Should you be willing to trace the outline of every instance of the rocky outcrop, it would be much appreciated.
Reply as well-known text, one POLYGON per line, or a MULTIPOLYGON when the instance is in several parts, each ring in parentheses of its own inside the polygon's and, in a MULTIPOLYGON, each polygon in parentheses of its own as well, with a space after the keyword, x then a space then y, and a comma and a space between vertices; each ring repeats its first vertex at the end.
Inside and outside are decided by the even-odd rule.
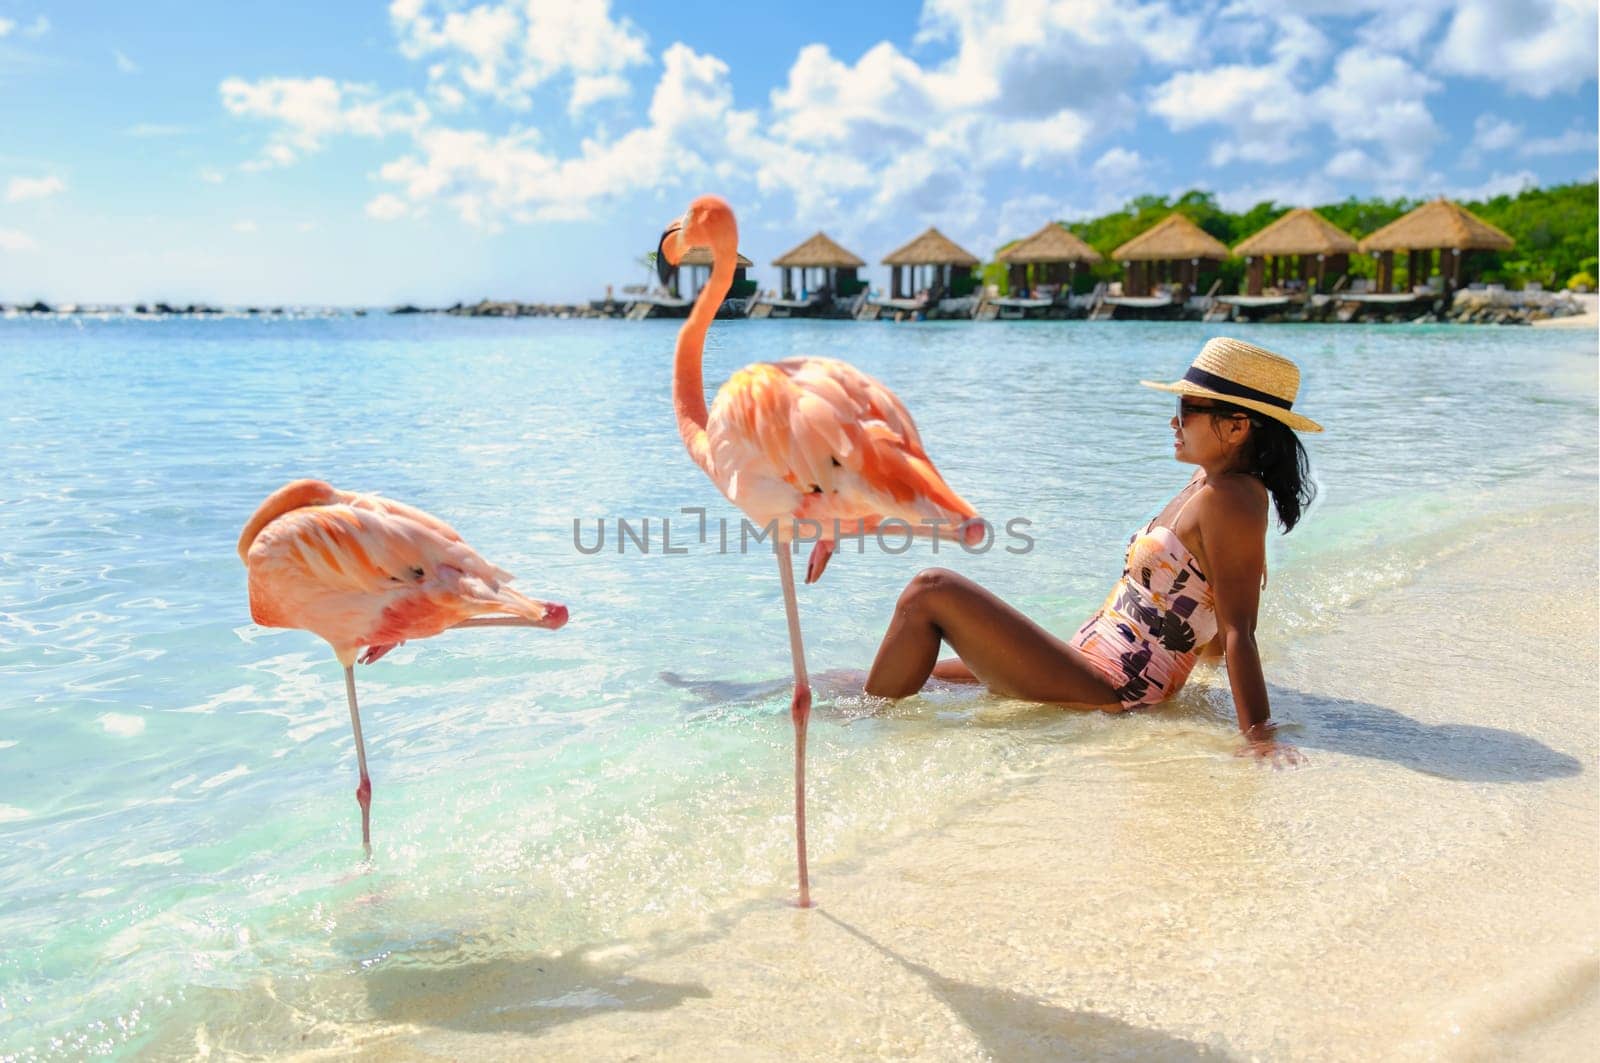
POLYGON ((1583 314, 1585 309, 1578 299, 1568 292, 1467 290, 1457 291, 1443 320, 1467 324, 1530 324, 1535 321, 1583 314))

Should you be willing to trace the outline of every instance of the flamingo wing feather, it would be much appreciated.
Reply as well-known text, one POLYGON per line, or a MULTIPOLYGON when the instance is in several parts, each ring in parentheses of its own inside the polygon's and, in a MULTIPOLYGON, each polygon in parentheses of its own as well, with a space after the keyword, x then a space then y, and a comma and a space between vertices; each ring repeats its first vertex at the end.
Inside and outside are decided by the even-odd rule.
POLYGON ((820 519, 831 517, 853 520, 894 516, 915 521, 929 518, 958 521, 976 515, 972 508, 947 485, 924 451, 913 419, 899 399, 884 385, 845 362, 821 358, 798 358, 749 366, 735 373, 719 392, 709 417, 712 474, 733 502, 760 518, 790 514, 820 519))

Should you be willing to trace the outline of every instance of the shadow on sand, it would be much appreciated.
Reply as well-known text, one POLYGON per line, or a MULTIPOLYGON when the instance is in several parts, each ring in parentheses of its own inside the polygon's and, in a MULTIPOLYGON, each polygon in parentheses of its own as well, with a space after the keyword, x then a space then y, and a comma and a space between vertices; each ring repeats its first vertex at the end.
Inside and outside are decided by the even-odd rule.
POLYGON ((392 962, 376 966, 366 977, 367 998, 374 1013, 395 1023, 417 1023, 471 1032, 511 1032, 530 1033, 607 1011, 665 1011, 692 997, 708 997, 711 993, 701 985, 654 982, 611 971, 587 960, 588 946, 556 956, 533 955, 451 965, 392 962))
MULTIPOLYGON (((1469 724, 1425 724, 1382 705, 1271 686, 1268 692, 1277 717, 1289 721, 1284 731, 1284 739, 1301 748, 1387 761, 1424 774, 1461 782, 1536 782, 1582 774, 1582 762, 1529 736, 1499 728, 1469 724)), ((710 706, 750 706, 769 700, 786 704, 792 681, 787 678, 762 681, 689 679, 663 672, 662 681, 695 694, 710 706)), ((1232 729, 1232 702, 1215 691, 1186 689, 1169 704, 1139 711, 1171 714, 1198 722, 1207 721, 1232 729)), ((862 671, 840 670, 813 677, 819 715, 828 718, 830 699, 861 697, 862 671)), ((979 688, 938 684, 943 691, 964 690, 975 700, 994 697, 979 688)), ((1011 721, 1020 726, 1034 726, 1039 718, 1029 715, 1011 721)))
POLYGON ((1388 761, 1425 774, 1461 782, 1535 782, 1581 774, 1582 762, 1527 735, 1494 727, 1455 723, 1427 724, 1376 704, 1281 688, 1269 688, 1274 711, 1297 721, 1286 737, 1300 747, 1388 761))
POLYGON ((956 981, 903 956, 821 908, 816 913, 923 981, 961 1020, 991 1058, 1004 1060, 1025 1059, 1058 1060, 1121 1059, 1186 1060, 1227 1058, 1220 1050, 1156 1030, 1135 1026, 1112 1017, 1063 1008, 1011 990, 956 981))

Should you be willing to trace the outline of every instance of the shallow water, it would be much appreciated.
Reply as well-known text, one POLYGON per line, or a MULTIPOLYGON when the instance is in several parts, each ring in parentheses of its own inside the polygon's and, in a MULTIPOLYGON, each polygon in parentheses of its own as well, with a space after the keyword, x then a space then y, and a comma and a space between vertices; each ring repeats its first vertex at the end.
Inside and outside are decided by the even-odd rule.
MULTIPOLYGON (((699 925, 742 904, 780 905, 792 890, 786 640, 774 563, 761 546, 744 555, 693 541, 683 506, 738 520, 683 452, 670 415, 671 323, 367 319, 302 321, 0 321, 0 747, 0 1055, 82 1056, 227 1039, 247 1024, 278 1048, 330 1024, 381 1022, 386 992, 413 971, 560 954, 699 925), (374 861, 360 861, 353 748, 337 662, 313 636, 251 625, 235 543, 244 519, 271 488, 302 474, 403 499, 442 515, 532 594, 568 602, 574 619, 562 632, 460 632, 405 646, 358 676, 374 788, 374 861), (652 520, 653 550, 616 553, 616 519, 652 520), (573 520, 613 522, 606 551, 586 555, 574 545, 573 520), (662 516, 687 554, 661 554, 662 516)), ((1030 520, 1031 552, 843 554, 800 600, 812 670, 864 669, 903 581, 932 562, 974 575, 1059 632, 1077 625, 1116 578, 1124 539, 1184 482, 1169 456, 1171 399, 1134 383, 1177 376, 1212 328, 1188 325, 1033 323, 901 327, 798 321, 718 324, 705 367, 713 386, 741 363, 807 352, 848 358, 898 391, 948 480, 993 521, 1030 520)), ((1407 326, 1230 328, 1297 358, 1307 375, 1299 406, 1329 429, 1306 440, 1323 494, 1300 530, 1272 541, 1262 631, 1269 671, 1330 630, 1331 616, 1404 583, 1418 558, 1506 514, 1595 497, 1595 338, 1587 333, 1407 326)), ((818 873, 1000 796, 1049 758, 1081 756, 1092 773, 1098 734, 1128 721, 1048 712, 954 691, 883 708, 824 686, 811 737, 812 855, 818 873)), ((1195 696, 1176 711, 1202 744, 1231 742, 1226 700, 1195 696)), ((1374 670, 1440 667, 1439 661, 1382 658, 1374 670)))

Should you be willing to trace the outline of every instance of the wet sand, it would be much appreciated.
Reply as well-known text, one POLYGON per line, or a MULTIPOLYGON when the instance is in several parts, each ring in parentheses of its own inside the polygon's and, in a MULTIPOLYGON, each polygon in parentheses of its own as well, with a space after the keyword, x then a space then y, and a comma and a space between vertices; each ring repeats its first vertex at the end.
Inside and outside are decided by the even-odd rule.
POLYGON ((1397 588, 1355 603, 1327 630, 1264 646, 1276 713, 1309 759, 1300 769, 1277 771, 1236 755, 1218 674, 1198 677, 1173 708, 1104 718, 1041 770, 890 847, 814 866, 815 911, 785 907, 782 889, 665 936, 425 970, 376 967, 365 984, 372 1018, 338 1049, 374 1058, 749 1059, 884 1057, 937 1059, 1240 1058, 1569 1059, 1600 1038, 1600 793, 1596 787, 1596 521, 1592 500, 1486 526, 1419 562, 1397 588))

